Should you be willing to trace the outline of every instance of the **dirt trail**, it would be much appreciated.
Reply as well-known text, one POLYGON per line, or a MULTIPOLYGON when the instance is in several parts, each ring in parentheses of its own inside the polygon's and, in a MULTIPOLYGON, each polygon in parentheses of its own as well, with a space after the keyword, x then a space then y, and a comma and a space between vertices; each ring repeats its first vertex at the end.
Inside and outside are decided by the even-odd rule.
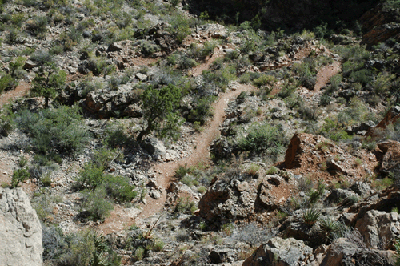
POLYGON ((339 72, 340 70, 341 65, 340 62, 336 61, 333 64, 325 66, 320 69, 317 74, 317 81, 314 87, 314 91, 317 92, 329 82, 330 82, 330 78, 339 72))
POLYGON ((211 121, 209 121, 201 132, 195 135, 196 148, 189 156, 176 161, 155 164, 152 169, 157 175, 157 185, 162 188, 162 194, 160 199, 154 199, 148 196, 146 198, 146 204, 142 205, 143 211, 134 219, 120 213, 124 210, 120 208, 116 208, 109 218, 106 219, 104 223, 99 225, 98 228, 103 234, 119 231, 155 214, 161 212, 165 204, 167 195, 166 191, 178 167, 186 165, 188 167, 198 165, 199 162, 208 163, 210 159, 209 147, 212 141, 220 134, 219 127, 224 120, 225 116, 225 109, 227 106, 228 102, 234 99, 243 91, 250 91, 254 89, 254 86, 240 84, 236 90, 232 90, 222 94, 217 102, 213 104, 214 115, 211 121))
POLYGON ((190 74, 195 77, 201 74, 202 74, 203 70, 205 70, 209 69, 212 63, 218 58, 223 56, 222 48, 221 48, 217 46, 214 50, 214 52, 208 60, 206 60, 206 62, 197 66, 192 69, 189 73, 190 74))

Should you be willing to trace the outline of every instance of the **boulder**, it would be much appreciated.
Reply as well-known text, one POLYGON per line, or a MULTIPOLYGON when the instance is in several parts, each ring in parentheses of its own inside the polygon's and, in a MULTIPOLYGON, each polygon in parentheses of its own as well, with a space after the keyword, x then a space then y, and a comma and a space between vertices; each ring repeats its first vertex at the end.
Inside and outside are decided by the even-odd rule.
POLYGON ((302 242, 303 241, 292 239, 294 238, 283 239, 279 237, 274 237, 265 244, 261 245, 249 258, 247 258, 243 264, 243 266, 261 266, 265 265, 278 266, 296 266, 305 265, 309 263, 314 259, 313 254, 313 250, 302 242))
POLYGON ((42 226, 35 211, 30 204, 29 198, 21 188, 12 189, 6 188, 7 189, 0 188, 0 238, 1 242, 0 249, 0 265, 12 265, 29 266, 42 265, 42 254, 43 250, 42 245, 42 226))
POLYGON ((166 158, 166 149, 163 143, 159 140, 155 138, 148 138, 143 142, 142 146, 144 149, 156 159, 160 160, 166 158))
POLYGON ((348 238, 339 238, 330 245, 322 262, 320 265, 323 266, 340 266, 344 265, 349 266, 386 266, 393 265, 393 261, 394 257, 392 252, 373 249, 368 249, 364 247, 360 247, 356 242, 348 238))
POLYGON ((388 212, 382 212, 375 210, 371 210, 366 213, 362 218, 357 221, 355 226, 363 237, 368 248, 373 248, 388 249, 393 247, 394 241, 400 236, 400 231, 399 214, 396 212, 386 213, 388 212))
POLYGON ((387 126, 391 124, 395 124, 400 118, 400 108, 399 106, 395 106, 395 107, 390 108, 388 112, 386 114, 384 118, 380 121, 376 127, 372 127, 367 131, 367 135, 370 136, 375 136, 379 134, 384 128, 385 130, 387 126))
POLYGON ((396 141, 390 140, 386 141, 378 144, 378 148, 382 151, 384 155, 383 155, 381 164, 381 168, 380 170, 386 173, 393 173, 396 177, 400 176, 400 143, 396 141))
POLYGON ((142 116, 142 112, 139 103, 139 97, 132 88, 127 83, 118 87, 118 90, 114 91, 107 90, 107 89, 92 91, 88 93, 85 99, 82 103, 84 110, 88 112, 94 116, 100 118, 121 117, 130 116, 128 117, 138 118, 142 116))
POLYGON ((357 194, 352 191, 351 191, 338 188, 337 189, 333 189, 330 194, 327 198, 327 201, 331 202, 336 203, 342 202, 343 203, 348 200, 352 198, 358 198, 357 194))

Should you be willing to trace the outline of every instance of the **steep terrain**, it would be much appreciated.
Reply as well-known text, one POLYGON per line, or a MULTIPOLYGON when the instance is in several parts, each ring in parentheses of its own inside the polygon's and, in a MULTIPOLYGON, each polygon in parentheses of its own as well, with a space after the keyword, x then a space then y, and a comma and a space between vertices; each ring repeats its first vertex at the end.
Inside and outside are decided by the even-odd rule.
POLYGON ((34 1, 4 2, 1 6, 0 133, 0 172, 2 211, 0 220, 5 226, 0 238, 8 244, 11 232, 17 240, 18 253, 7 245, 1 251, 5 264, 23 260, 48 265, 396 265, 399 233, 400 116, 398 64, 400 47, 397 41, 397 2, 343 1, 184 1, 34 1), (36 212, 28 217, 24 213, 32 213, 27 196, 36 212), (210 19, 233 23, 222 25, 210 19))

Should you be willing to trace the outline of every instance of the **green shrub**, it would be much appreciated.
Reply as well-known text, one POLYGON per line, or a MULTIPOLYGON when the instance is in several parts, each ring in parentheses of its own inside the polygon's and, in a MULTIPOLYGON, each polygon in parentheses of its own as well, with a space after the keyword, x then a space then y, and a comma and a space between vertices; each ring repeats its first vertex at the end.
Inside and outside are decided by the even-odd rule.
POLYGON ((13 89, 18 86, 18 81, 9 74, 4 74, 0 79, 0 95, 4 90, 8 90, 13 89))
POLYGON ((179 14, 180 15, 172 15, 170 18, 170 25, 171 25, 168 30, 171 34, 173 34, 178 42, 178 43, 182 43, 182 42, 191 31, 190 28, 190 19, 185 16, 183 16, 179 14))
POLYGON ((82 188, 86 187, 87 188, 94 189, 103 183, 104 179, 103 168, 100 167, 96 164, 91 162, 86 164, 82 170, 80 171, 79 176, 77 180, 78 186, 82 188))
POLYGON ((142 131, 140 133, 137 138, 140 142, 144 136, 147 135, 155 131, 159 136, 164 137, 168 136, 177 137, 182 120, 180 115, 177 110, 180 105, 182 97, 182 90, 176 86, 171 84, 160 89, 149 87, 142 93, 142 102, 143 117, 147 124, 146 128, 142 131))
POLYGON ((275 77, 266 74, 262 74, 261 76, 253 81, 256 86, 259 87, 267 85, 267 86, 272 87, 276 81, 275 77))
POLYGON ((20 181, 21 182, 22 182, 30 178, 30 174, 28 170, 26 169, 18 169, 14 171, 11 182, 11 186, 13 187, 17 187, 20 181))
POLYGON ((107 175, 104 179, 102 186, 104 186, 106 190, 107 194, 119 202, 129 202, 137 196, 137 192, 133 191, 134 187, 135 186, 130 185, 129 178, 121 176, 117 176, 107 175))
POLYGON ((182 213, 191 214, 195 213, 194 212, 197 208, 194 202, 190 200, 189 196, 184 198, 179 198, 178 201, 177 205, 175 207, 175 212, 182 213))
POLYGON ((205 96, 195 101, 194 105, 190 112, 188 119, 188 121, 192 121, 194 122, 198 121, 202 126, 206 122, 208 118, 212 116, 213 114, 211 107, 211 106, 215 99, 215 96, 205 96))
POLYGON ((47 30, 46 27, 48 23, 47 18, 46 16, 36 16, 26 22, 26 29, 32 33, 30 34, 32 34, 39 37, 43 37, 47 30))
POLYGON ((58 95, 58 91, 59 91, 65 86, 66 78, 66 72, 61 70, 60 72, 57 68, 52 68, 47 72, 41 67, 32 82, 33 86, 30 91, 30 96, 41 96, 45 97, 45 107, 49 107, 49 100, 54 98, 58 95))
POLYGON ((247 135, 239 139, 237 143, 237 148, 242 151, 259 152, 263 152, 275 155, 278 155, 282 150, 284 145, 287 141, 284 134, 277 128, 272 126, 268 124, 253 124, 247 131, 247 135))
MULTIPOLYGON (((121 258, 114 250, 104 236, 100 236, 94 231, 87 230, 76 233, 71 233, 61 237, 60 242, 64 244, 59 248, 60 250, 57 255, 49 260, 56 263, 56 265, 71 266, 102 265, 113 266, 117 266, 121 265, 121 258)), ((57 242, 53 241, 44 246, 44 250, 49 251, 57 242)))
POLYGON ((89 140, 89 136, 86 127, 83 123, 82 118, 77 107, 72 107, 62 106, 55 109, 45 109, 38 113, 33 113, 28 110, 24 110, 16 115, 16 123, 19 128, 31 137, 31 142, 35 150, 43 154, 49 154, 53 153, 58 154, 68 154, 73 155, 81 151, 89 140))
POLYGON ((113 210, 113 204, 106 199, 107 194, 105 187, 99 187, 92 191, 88 191, 84 196, 82 206, 85 211, 85 217, 90 220, 100 220, 102 221, 109 216, 111 210, 113 210))

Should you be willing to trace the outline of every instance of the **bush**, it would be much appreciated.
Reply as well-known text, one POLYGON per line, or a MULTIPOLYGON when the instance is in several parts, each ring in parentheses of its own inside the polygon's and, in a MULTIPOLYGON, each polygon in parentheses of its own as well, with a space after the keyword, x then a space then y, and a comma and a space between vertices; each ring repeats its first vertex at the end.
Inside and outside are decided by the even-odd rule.
POLYGON ((113 210, 113 204, 106 199, 106 195, 107 195, 105 187, 99 187, 92 191, 87 192, 84 196, 82 207, 86 211, 81 214, 84 218, 95 221, 98 220, 104 221, 109 215, 111 210, 113 210))
MULTIPOLYGON (((87 230, 82 232, 67 234, 66 236, 58 235, 56 239, 60 239, 61 245, 57 245, 59 249, 63 249, 51 260, 57 265, 70 266, 102 265, 115 266, 119 266, 121 262, 121 259, 103 236, 100 236, 95 232, 87 230)), ((46 242, 52 245, 48 245, 44 246, 44 250, 49 250, 55 244, 48 241, 46 242)))
POLYGON ((129 202, 137 196, 137 192, 133 191, 134 187, 130 185, 129 178, 121 176, 117 176, 107 175, 104 179, 102 186, 104 186, 106 190, 107 194, 119 202, 129 202))
POLYGON ((247 130, 248 134, 244 137, 240 138, 237 143, 237 147, 240 151, 261 152, 277 155, 282 151, 284 145, 287 141, 283 132, 272 126, 268 124, 254 124, 247 130))
POLYGON ((79 176, 77 180, 77 183, 79 187, 84 188, 94 189, 103 183, 104 179, 103 168, 100 167, 94 163, 87 163, 79 174, 79 176))
POLYGON ((18 170, 14 171, 11 182, 11 186, 13 187, 17 187, 20 181, 21 182, 22 182, 30 178, 30 174, 28 170, 26 169, 16 169, 18 170))
POLYGON ((13 89, 18 86, 18 81, 9 74, 6 74, 0 78, 0 94, 5 90, 9 90, 13 89))
POLYGON ((201 125, 205 125, 204 124, 208 118, 212 116, 213 112, 212 111, 211 106, 216 97, 213 96, 206 96, 197 100, 194 105, 190 112, 188 119, 188 121, 192 121, 194 122, 198 121, 201 125))
POLYGON ((83 123, 82 118, 77 107, 72 107, 62 106, 55 109, 47 109, 43 110, 38 113, 33 113, 28 110, 24 110, 16 115, 16 123, 19 128, 31 137, 31 142, 35 150, 43 154, 49 154, 53 153, 58 154, 66 154, 73 155, 81 151, 89 140, 89 136, 86 127, 83 123))
POLYGON ((276 81, 275 77, 274 77, 270 75, 262 74, 261 76, 253 81, 256 86, 259 87, 266 85, 270 87, 272 87, 276 81))
POLYGON ((37 16, 32 19, 27 21, 26 24, 26 29, 32 33, 30 34, 32 34, 39 37, 44 37, 44 35, 46 32, 46 27, 48 23, 47 18, 46 16, 37 16))

